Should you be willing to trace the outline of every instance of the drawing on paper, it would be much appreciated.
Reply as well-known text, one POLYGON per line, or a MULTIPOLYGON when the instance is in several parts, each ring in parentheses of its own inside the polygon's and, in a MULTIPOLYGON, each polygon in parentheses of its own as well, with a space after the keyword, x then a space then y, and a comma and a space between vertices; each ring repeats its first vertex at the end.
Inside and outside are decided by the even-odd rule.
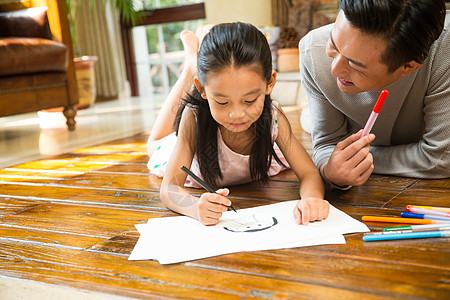
POLYGON ((240 233, 243 232, 256 232, 266 230, 278 224, 277 218, 273 217, 257 216, 255 214, 236 219, 224 221, 221 225, 227 231, 240 233))

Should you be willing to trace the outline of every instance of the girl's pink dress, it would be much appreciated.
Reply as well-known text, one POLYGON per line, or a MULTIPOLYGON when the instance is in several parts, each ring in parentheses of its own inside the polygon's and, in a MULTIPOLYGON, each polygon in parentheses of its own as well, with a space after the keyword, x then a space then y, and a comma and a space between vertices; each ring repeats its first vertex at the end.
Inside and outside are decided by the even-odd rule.
MULTIPOLYGON (((224 179, 218 181, 219 187, 226 187, 232 185, 247 183, 252 181, 249 168, 249 155, 243 155, 235 152, 228 148, 223 139, 218 129, 218 145, 219 165, 224 179)), ((162 139, 161 144, 152 154, 148 163, 148 168, 150 169, 150 173, 162 177, 164 176, 167 163, 176 143, 177 136, 174 133, 162 139)), ((274 104, 272 127, 271 133, 272 141, 276 140, 278 134, 277 109, 277 104, 274 104)), ((269 176, 273 176, 286 169, 278 163, 275 159, 272 159, 268 174, 269 176)), ((199 177, 203 179, 200 173, 197 158, 194 157, 190 170, 199 177)), ((284 164, 289 167, 287 161, 276 143, 274 141, 274 149, 277 155, 284 164)), ((187 176, 185 186, 187 187, 202 188, 190 176, 187 176)))

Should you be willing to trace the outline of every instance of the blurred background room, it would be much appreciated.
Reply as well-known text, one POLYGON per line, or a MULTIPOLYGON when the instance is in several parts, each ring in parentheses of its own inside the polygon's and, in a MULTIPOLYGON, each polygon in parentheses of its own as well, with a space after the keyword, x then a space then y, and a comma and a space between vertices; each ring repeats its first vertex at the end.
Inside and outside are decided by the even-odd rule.
MULTIPOLYGON (((28 106, 10 113, 8 109, 18 104, 22 98, 8 87, 10 78, 18 75, 6 75, 0 71, 0 126, 0 167, 6 167, 32 160, 60 154, 76 149, 110 141, 151 130, 156 114, 183 67, 183 47, 178 35, 184 29, 195 30, 199 25, 238 21, 252 23, 264 32, 272 49, 274 69, 278 71, 277 82, 272 95, 282 106, 300 110, 307 102, 299 79, 298 62, 298 42, 309 30, 333 22, 337 12, 338 0, 134 0, 122 1, 123 6, 115 5, 116 1, 92 0, 42 0, 28 1, 0 0, 0 25, 2 18, 7 20, 13 4, 25 8, 37 6, 47 6, 50 23, 56 6, 60 19, 66 17, 70 26, 71 45, 70 58, 75 58, 74 68, 77 80, 77 97, 79 101, 76 106, 75 124, 70 131, 62 107, 57 105, 55 100, 44 108, 28 106), (2 95, 7 95, 9 100, 2 100, 2 95), (77 66, 81 62, 84 66, 77 66)), ((46 97, 38 95, 39 101, 46 97)), ((0 35, 0 41, 6 37, 0 35)))

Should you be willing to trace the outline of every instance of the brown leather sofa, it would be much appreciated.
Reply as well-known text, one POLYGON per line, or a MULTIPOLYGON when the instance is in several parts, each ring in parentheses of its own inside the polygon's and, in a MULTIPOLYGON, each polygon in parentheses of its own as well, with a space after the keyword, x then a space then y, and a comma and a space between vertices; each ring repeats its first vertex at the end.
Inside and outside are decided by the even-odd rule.
POLYGON ((49 0, 45 1, 26 1, 0 4, 0 117, 54 108, 61 107, 66 118, 69 130, 74 130, 76 111, 75 106, 78 102, 77 86, 73 61, 73 52, 65 0, 49 0), (42 3, 47 6, 32 7, 35 2, 42 3))

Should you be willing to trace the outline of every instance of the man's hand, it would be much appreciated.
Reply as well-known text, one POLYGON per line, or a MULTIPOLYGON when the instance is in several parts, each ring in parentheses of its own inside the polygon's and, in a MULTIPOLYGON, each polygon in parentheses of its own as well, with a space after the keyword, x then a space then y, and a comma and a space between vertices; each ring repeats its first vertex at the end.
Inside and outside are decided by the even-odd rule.
POLYGON ((362 138, 360 138, 362 131, 359 132, 350 136, 337 144, 328 162, 324 168, 324 174, 327 179, 334 184, 341 186, 351 185, 354 186, 359 186, 364 184, 368 179, 374 169, 373 158, 370 152, 369 153, 370 148, 369 144, 375 139, 375 134, 370 134, 362 138))

